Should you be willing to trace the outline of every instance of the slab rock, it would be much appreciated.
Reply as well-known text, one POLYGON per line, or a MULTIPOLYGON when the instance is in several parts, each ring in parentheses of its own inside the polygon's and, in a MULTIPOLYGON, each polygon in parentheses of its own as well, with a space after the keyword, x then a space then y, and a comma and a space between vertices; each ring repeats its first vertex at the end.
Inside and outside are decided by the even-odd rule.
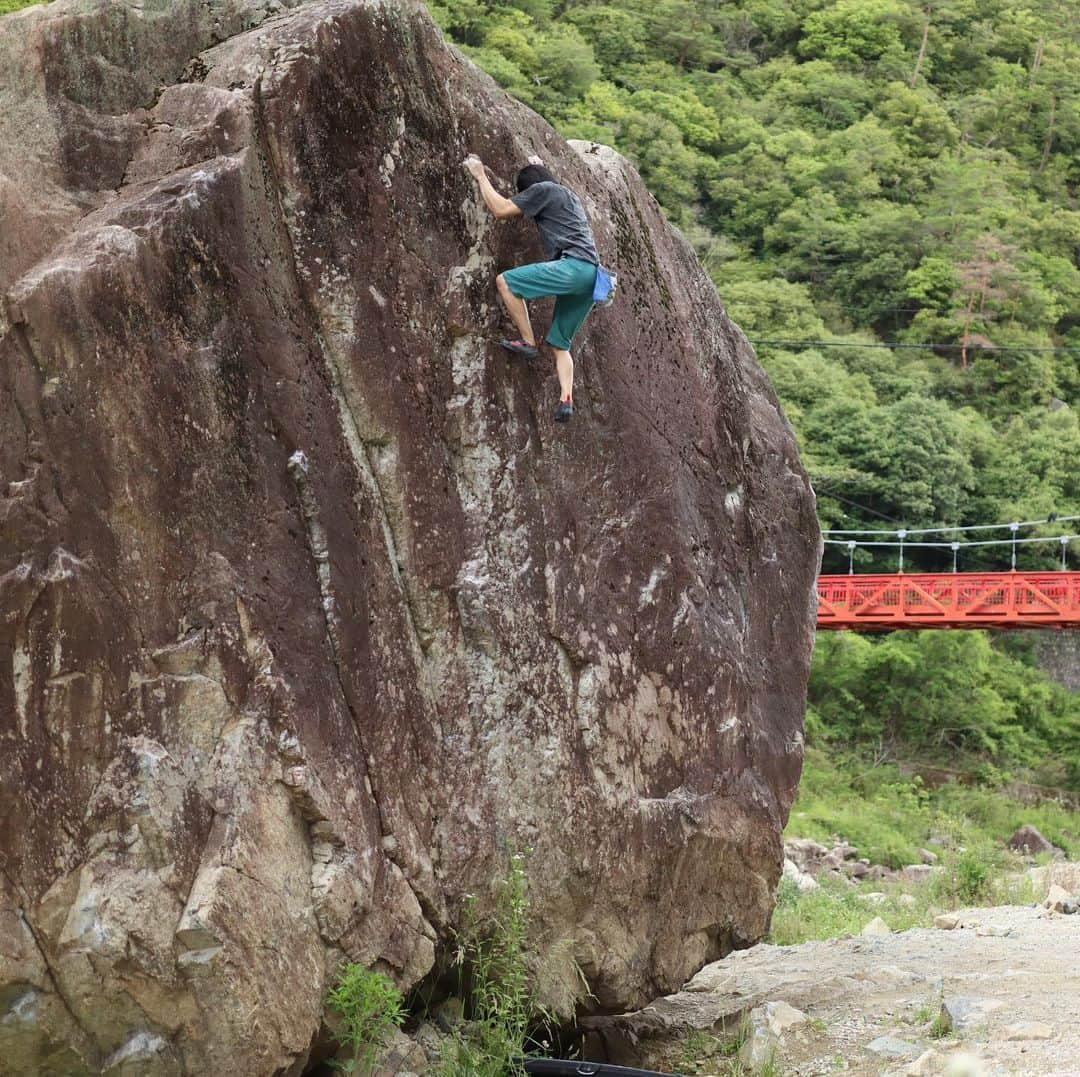
POLYGON ((891 1035, 881 1035, 867 1045, 867 1051, 885 1058, 908 1059, 914 1060, 921 1055, 922 1050, 918 1045, 891 1035))
POLYGON ((812 492, 772 389, 693 254, 623 159, 601 146, 568 143, 447 45, 418 4, 373 1, 61 0, 0 19, 0 727, 4 827, 0 829, 0 1072, 289 1075, 312 1064, 328 981, 342 958, 389 970, 403 989, 427 976, 448 946, 468 893, 490 906, 510 848, 525 849, 542 997, 564 1013, 589 991, 607 1012, 639 1005, 766 931, 783 857, 781 834, 798 779, 819 543, 812 492), (548 367, 511 364, 492 343, 503 331, 493 285, 498 270, 541 256, 529 222, 494 223, 460 164, 469 150, 481 153, 502 191, 531 152, 580 192, 621 286, 618 303, 595 314, 581 338, 578 417, 565 429, 550 422, 556 390, 548 367))

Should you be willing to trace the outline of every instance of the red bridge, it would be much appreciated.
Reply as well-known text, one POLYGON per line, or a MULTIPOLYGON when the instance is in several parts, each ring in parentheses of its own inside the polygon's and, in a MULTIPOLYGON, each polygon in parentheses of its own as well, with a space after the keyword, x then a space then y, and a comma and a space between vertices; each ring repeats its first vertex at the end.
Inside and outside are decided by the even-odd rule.
POLYGON ((867 630, 945 628, 1080 628, 1080 571, 1017 572, 1017 571, 987 573, 826 575, 818 577, 818 628, 867 630))

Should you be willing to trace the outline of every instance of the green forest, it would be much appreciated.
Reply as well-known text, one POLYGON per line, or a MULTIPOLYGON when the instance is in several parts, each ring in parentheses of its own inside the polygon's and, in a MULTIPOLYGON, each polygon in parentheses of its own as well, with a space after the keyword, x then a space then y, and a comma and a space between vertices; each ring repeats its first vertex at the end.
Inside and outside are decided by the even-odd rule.
MULTIPOLYGON (((513 94, 540 112, 564 135, 613 145, 633 160, 668 215, 692 241, 733 318, 753 341, 819 342, 809 347, 755 346, 795 427, 826 529, 981 524, 1080 513, 1080 268, 1080 40, 1070 6, 1056 0, 617 0, 589 2, 447 0, 430 7, 448 36, 513 94)), ((882 639, 823 633, 810 682, 809 742, 859 745, 971 769, 989 782, 1020 774, 1050 785, 1080 788, 1080 696, 1050 682, 1032 663, 1030 640, 998 644, 984 633, 894 633, 882 639)), ((1031 545, 1020 549, 1020 567, 1055 567, 1061 547, 1031 545)), ((999 552, 964 551, 960 569, 1007 567, 999 552)), ((892 571, 896 562, 859 549, 855 569, 892 571)), ((846 550, 827 547, 824 570, 847 570, 846 550)), ((913 561, 927 569, 949 567, 932 554, 913 561)), ((1068 552, 1080 568, 1080 545, 1068 552)))

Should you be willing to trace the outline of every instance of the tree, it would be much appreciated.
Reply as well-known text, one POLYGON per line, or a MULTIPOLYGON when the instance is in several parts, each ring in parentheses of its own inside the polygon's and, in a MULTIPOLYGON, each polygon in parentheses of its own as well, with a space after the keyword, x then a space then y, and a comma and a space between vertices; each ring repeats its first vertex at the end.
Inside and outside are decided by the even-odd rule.
POLYGON ((887 53, 903 53, 902 27, 910 21, 910 8, 896 0, 839 0, 833 4, 809 15, 804 22, 800 53, 810 57, 821 57, 839 63, 859 64, 880 59, 887 53))
POLYGON ((977 321, 984 327, 998 317, 997 305, 1016 293, 1016 269, 1012 261, 1017 249, 992 233, 985 233, 977 238, 970 256, 956 267, 958 284, 954 297, 962 303, 962 307, 953 312, 962 324, 961 343, 961 366, 966 369, 968 362, 968 353, 973 339, 972 328, 977 321))

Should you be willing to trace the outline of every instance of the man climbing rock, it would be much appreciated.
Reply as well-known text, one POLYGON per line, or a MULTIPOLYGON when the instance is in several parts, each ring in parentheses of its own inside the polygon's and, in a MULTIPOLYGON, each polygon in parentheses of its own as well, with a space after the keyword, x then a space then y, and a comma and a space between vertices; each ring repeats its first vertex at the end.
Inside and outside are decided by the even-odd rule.
POLYGON ((593 236, 581 201, 573 191, 558 182, 538 157, 529 157, 529 163, 516 174, 517 194, 507 200, 493 188, 480 158, 471 154, 464 163, 476 180, 487 208, 498 220, 523 215, 535 220, 548 261, 524 265, 497 275, 496 282, 500 297, 520 335, 517 339, 500 341, 508 351, 530 360, 538 355, 539 349, 524 299, 556 296, 552 323, 545 340, 553 349, 560 388, 560 401, 555 413, 555 421, 566 422, 573 416, 573 385, 574 363, 570 350, 572 339, 584 322, 593 305, 599 260, 593 236))

